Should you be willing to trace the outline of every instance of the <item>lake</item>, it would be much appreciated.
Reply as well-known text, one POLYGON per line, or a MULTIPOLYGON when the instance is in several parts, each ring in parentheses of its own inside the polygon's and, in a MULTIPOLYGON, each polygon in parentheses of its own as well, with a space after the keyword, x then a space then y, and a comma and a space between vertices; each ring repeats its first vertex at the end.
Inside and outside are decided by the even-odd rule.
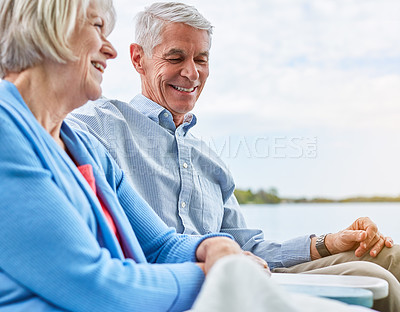
POLYGON ((400 242, 400 203, 295 203, 288 204, 269 205, 241 205, 244 214, 249 228, 257 228, 262 229, 265 233, 265 238, 269 240, 282 241, 302 235, 315 233, 317 235, 332 232, 336 232, 349 226, 353 221, 362 216, 369 216, 378 226, 380 232, 387 236, 391 236, 398 245, 400 242))

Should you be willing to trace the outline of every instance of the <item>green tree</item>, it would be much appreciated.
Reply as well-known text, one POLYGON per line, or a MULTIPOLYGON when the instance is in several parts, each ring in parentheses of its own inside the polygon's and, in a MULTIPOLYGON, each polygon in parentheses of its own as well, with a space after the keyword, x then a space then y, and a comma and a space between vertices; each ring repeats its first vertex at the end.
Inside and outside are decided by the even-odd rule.
POLYGON ((281 202, 281 200, 278 195, 278 192, 276 188, 271 188, 266 191, 262 190, 262 189, 257 192, 254 195, 250 189, 246 190, 244 190, 236 189, 234 193, 240 205, 241 204, 247 204, 251 203, 256 204, 276 204, 281 202))
POLYGON ((268 191, 260 190, 255 194, 255 198, 254 202, 256 203, 263 204, 267 203, 268 204, 275 204, 280 203, 281 199, 279 198, 277 190, 274 188, 270 188, 268 191))
POLYGON ((246 190, 235 189, 234 193, 239 203, 240 204, 244 204, 253 202, 254 198, 254 196, 250 189, 246 190))

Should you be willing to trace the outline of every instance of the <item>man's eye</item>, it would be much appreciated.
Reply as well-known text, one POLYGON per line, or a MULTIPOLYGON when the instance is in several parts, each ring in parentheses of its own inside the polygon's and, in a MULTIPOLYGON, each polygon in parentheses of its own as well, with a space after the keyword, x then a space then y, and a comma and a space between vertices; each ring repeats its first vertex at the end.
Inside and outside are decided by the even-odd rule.
POLYGON ((171 58, 167 59, 169 61, 167 62, 174 63, 178 63, 182 61, 182 59, 180 58, 171 58))

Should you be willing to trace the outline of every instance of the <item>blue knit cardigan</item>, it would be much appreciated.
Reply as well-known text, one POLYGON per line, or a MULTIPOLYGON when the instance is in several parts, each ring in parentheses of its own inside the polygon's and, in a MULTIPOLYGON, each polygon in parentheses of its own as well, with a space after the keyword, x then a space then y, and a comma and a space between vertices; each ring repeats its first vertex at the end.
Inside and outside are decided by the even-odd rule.
POLYGON ((204 275, 198 266, 194 264, 196 247, 205 237, 180 235, 164 224, 147 204, 128 184, 123 173, 100 144, 87 133, 73 131, 64 123, 61 130, 62 138, 75 161, 80 165, 92 164, 98 193, 114 219, 124 245, 125 257, 115 236, 109 227, 101 209, 98 199, 67 154, 60 148, 34 117, 14 85, 6 81, 0 81, 0 311, 124 311, 182 311, 190 308, 204 280, 204 275))

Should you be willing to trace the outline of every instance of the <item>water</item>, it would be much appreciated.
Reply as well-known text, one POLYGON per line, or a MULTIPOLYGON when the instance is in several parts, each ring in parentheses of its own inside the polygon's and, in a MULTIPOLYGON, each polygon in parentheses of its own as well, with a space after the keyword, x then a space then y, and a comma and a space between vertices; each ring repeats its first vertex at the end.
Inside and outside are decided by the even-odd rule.
POLYGON ((331 232, 336 232, 349 226, 353 221, 362 216, 368 216, 377 224, 380 232, 387 236, 391 236, 398 245, 400 242, 400 203, 307 203, 309 204, 301 203, 297 204, 259 205, 241 205, 249 228, 258 228, 264 230, 266 239, 278 241, 282 241, 299 236, 312 233, 319 234, 331 232))

